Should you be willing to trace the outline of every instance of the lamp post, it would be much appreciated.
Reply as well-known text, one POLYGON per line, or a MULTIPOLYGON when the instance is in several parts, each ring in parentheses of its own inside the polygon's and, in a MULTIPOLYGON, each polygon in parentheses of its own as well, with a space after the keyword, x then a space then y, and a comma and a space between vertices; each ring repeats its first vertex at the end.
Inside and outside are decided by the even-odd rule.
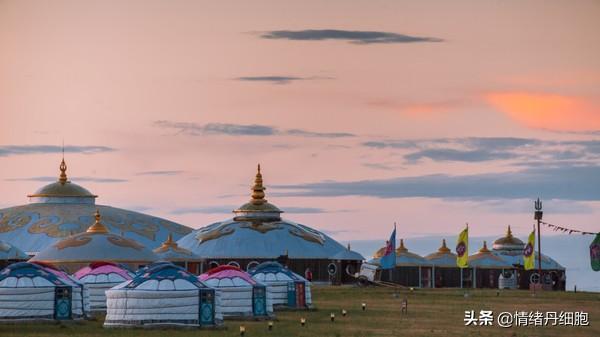
POLYGON ((541 250, 541 244, 540 225, 542 218, 543 214, 542 207, 542 203, 540 199, 538 198, 534 203, 535 212, 534 213, 534 219, 537 220, 538 252, 538 269, 539 279, 538 283, 539 283, 541 288, 542 281, 542 277, 541 250))

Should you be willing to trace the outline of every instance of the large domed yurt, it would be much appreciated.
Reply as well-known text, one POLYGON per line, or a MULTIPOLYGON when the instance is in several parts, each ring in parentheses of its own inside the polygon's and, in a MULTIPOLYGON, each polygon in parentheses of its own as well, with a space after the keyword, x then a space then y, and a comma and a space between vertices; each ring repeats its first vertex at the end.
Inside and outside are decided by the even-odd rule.
POLYGON ((156 263, 145 268, 136 274, 133 279, 122 283, 106 291, 107 303, 107 313, 104 323, 104 327, 130 327, 139 326, 150 327, 171 326, 194 327, 213 327, 222 325, 223 318, 221 310, 219 291, 198 280, 197 276, 188 272, 184 269, 171 263, 156 263))
POLYGON ((457 265, 457 255, 451 252, 451 250, 447 247, 445 238, 443 239, 441 247, 435 252, 424 257, 432 264, 433 283, 433 287, 437 288, 444 287, 460 287, 460 269, 457 265))
POLYGON ((212 269, 205 273, 199 276, 199 279, 208 285, 221 291, 221 300, 222 310, 224 317, 233 317, 237 318, 246 317, 252 317, 256 318, 269 317, 273 315, 273 309, 272 296, 269 287, 255 280, 247 273, 234 266, 224 265, 212 269))
POLYGON ((269 288, 272 295, 273 306, 276 308, 280 306, 291 308, 299 308, 303 309, 312 307, 312 299, 310 282, 305 279, 301 276, 295 273, 276 262, 264 262, 248 271, 252 278, 264 284, 269 288))
MULTIPOLYGON (((523 251, 525 247, 525 243, 521 240, 513 236, 510 226, 509 225, 505 236, 498 239, 493 243, 492 250, 493 254, 501 258, 517 269, 517 282, 520 289, 529 289, 529 283, 537 283, 539 279, 538 262, 538 252, 534 250, 534 256, 535 266, 534 270, 524 270, 523 251)), ((542 281, 546 290, 565 290, 566 286, 566 269, 559 263, 543 253, 541 257, 542 281)))
POLYGON ((96 205, 96 196, 87 189, 68 180, 66 172, 67 168, 63 158, 60 167, 60 175, 57 181, 42 187, 29 196, 30 202, 24 205, 0 209, 0 239, 7 242, 18 243, 20 249, 30 255, 34 255, 49 246, 71 235, 85 232, 93 220, 93 212, 98 209, 103 215, 104 223, 109 232, 134 240, 151 249, 158 247, 166 239, 168 234, 172 233, 175 240, 191 232, 191 228, 160 218, 136 212, 104 205, 96 205))
POLYGON ((133 274, 126 269, 116 264, 108 262, 94 262, 74 273, 73 276, 88 287, 90 296, 90 303, 91 311, 106 311, 106 300, 105 291, 115 286, 128 280, 132 279, 133 274))
POLYGON ((234 211, 234 217, 196 230, 178 241, 179 245, 206 259, 201 268, 202 271, 224 264, 239 266, 242 270, 248 270, 262 262, 280 259, 294 272, 302 275, 308 267, 312 272, 314 281, 330 281, 336 283, 354 280, 344 273, 347 265, 354 265, 356 271, 363 258, 359 253, 350 255, 350 261, 347 254, 341 255, 336 260, 336 254, 346 250, 344 246, 324 233, 304 225, 281 218, 283 211, 265 199, 265 189, 259 164, 252 191, 251 200, 234 211), (328 270, 331 263, 337 266, 331 275, 328 270))
POLYGON ((166 261, 171 262, 179 266, 183 267, 190 272, 195 274, 199 273, 198 266, 203 260, 201 257, 197 256, 187 249, 178 246, 177 242, 173 241, 173 237, 170 233, 166 241, 159 247, 153 250, 160 261, 166 261))
POLYGON ((40 261, 53 264, 61 267, 73 272, 93 262, 100 261, 108 261, 116 263, 122 263, 130 265, 134 269, 155 261, 159 258, 153 252, 141 244, 133 240, 109 232, 107 227, 101 221, 101 216, 98 210, 95 215, 95 221, 85 232, 73 235, 48 246, 31 259, 31 261, 40 261))
POLYGON ((17 262, 29 260, 29 256, 20 249, 13 245, 7 242, 0 240, 0 269, 1 269, 11 264, 17 262))
MULTIPOLYGON (((400 245, 396 250, 396 261, 395 268, 390 270, 381 270, 380 273, 382 281, 391 282, 410 287, 431 287, 431 275, 432 265, 429 261, 417 254, 410 252, 404 245, 404 240, 400 238, 400 245)), ((383 247, 376 252, 373 259, 368 262, 375 265, 380 265, 380 259, 383 255, 385 248, 383 247)))
POLYGON ((66 274, 48 266, 27 262, 20 262, 11 265, 0 271, 0 321, 71 320, 76 319, 82 319, 86 317, 89 309, 89 298, 84 287, 72 279, 66 274))
POLYGON ((493 254, 487 247, 487 242, 483 241, 483 246, 478 252, 468 257, 469 271, 463 274, 463 287, 484 288, 498 288, 500 275, 505 275, 515 268, 505 260, 493 254))

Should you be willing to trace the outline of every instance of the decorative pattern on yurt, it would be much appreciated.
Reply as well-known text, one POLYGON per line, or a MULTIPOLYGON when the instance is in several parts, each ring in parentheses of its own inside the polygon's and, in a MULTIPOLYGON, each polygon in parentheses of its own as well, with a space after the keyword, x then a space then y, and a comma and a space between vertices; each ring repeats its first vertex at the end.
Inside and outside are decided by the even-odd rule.
POLYGON ((221 290, 221 300, 223 315, 226 317, 268 317, 273 316, 273 310, 272 295, 269 287, 255 280, 247 273, 234 266, 224 265, 212 269, 205 273, 199 276, 199 279, 208 285, 221 290))
POLYGON ((133 274, 124 268, 113 263, 107 262, 95 262, 77 271, 73 276, 88 287, 90 296, 90 301, 91 311, 106 311, 106 300, 105 291, 132 278, 133 274))
POLYGON ((85 318, 89 309, 89 299, 86 288, 63 272, 44 265, 26 262, 19 262, 4 268, 0 273, 0 320, 7 321, 52 320, 68 320, 85 318))
POLYGON ((275 262, 265 262, 252 269, 248 272, 254 279, 268 286, 272 295, 273 303, 274 307, 282 306, 293 308, 308 308, 312 307, 311 287, 310 282, 299 275, 286 268, 279 263, 275 262))
POLYGON ((183 268, 170 263, 163 262, 154 264, 142 269, 130 280, 124 282, 106 291, 107 305, 107 312, 104 327, 157 326, 166 326, 214 327, 222 324, 223 317, 221 311, 219 291, 207 286, 194 275, 188 272, 183 268))

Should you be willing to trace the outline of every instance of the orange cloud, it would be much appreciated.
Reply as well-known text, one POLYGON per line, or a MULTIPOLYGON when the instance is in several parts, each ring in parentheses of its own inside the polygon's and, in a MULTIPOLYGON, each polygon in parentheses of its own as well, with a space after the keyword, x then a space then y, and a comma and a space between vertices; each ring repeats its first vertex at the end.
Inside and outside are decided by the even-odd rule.
POLYGON ((520 92, 498 92, 486 94, 485 98, 489 103, 497 109, 505 113, 515 120, 529 127, 536 128, 541 128, 562 131, 588 131, 600 129, 600 106, 584 98, 551 94, 520 92))

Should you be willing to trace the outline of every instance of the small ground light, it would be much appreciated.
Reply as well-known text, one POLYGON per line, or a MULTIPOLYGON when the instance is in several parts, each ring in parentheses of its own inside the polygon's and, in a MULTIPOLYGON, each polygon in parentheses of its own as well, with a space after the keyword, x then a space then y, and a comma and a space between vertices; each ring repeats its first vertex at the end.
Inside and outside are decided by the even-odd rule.
POLYGON ((366 309, 366 303, 362 303, 362 310, 365 311, 366 309))
POLYGON ((304 327, 306 323, 306 319, 305 318, 301 318, 300 321, 301 326, 302 326, 304 327))
POLYGON ((240 331, 240 336, 244 336, 245 334, 245 330, 246 332, 245 326, 241 325, 239 329, 240 331))
POLYGON ((410 291, 413 292, 414 290, 414 288, 412 287, 410 287, 410 291))
POLYGON ((270 321, 268 323, 268 329, 270 332, 273 328, 273 323, 274 322, 270 321))
POLYGON ((347 314, 347 312, 344 308, 344 310, 342 310, 342 316, 344 316, 344 318, 347 314))
POLYGON ((334 322, 335 320, 335 315, 336 314, 332 313, 330 315, 331 322, 334 322))

